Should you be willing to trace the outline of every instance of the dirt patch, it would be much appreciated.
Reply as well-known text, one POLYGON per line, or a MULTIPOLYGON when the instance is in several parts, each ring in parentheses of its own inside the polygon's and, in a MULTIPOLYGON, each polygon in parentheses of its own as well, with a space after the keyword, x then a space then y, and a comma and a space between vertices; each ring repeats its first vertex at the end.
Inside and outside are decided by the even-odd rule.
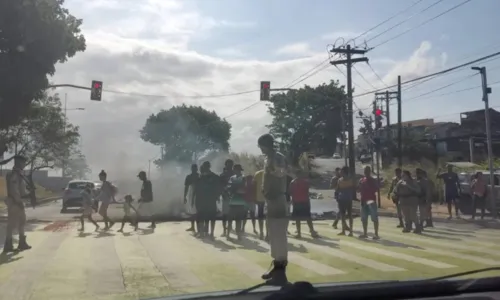
POLYGON ((59 232, 67 230, 71 228, 71 223, 74 221, 57 221, 45 226, 42 230, 42 231, 59 232))

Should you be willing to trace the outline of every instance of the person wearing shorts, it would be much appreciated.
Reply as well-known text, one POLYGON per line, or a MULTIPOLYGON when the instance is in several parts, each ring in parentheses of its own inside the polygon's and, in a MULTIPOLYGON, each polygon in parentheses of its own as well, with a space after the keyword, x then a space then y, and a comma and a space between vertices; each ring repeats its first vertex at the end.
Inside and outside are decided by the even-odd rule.
POLYGON ((265 198, 262 192, 262 185, 264 170, 260 170, 255 173, 253 180, 253 186, 255 189, 255 199, 257 206, 257 216, 259 228, 259 238, 262 240, 267 239, 268 235, 267 226, 266 227, 265 238, 264 235, 264 226, 265 212, 264 214, 265 206, 265 198))
POLYGON ((306 221, 310 231, 310 235, 314 238, 318 238, 318 235, 314 228, 311 216, 311 205, 309 195, 309 182, 307 177, 308 173, 301 171, 297 171, 297 178, 293 179, 290 185, 290 192, 292 204, 293 206, 292 217, 296 224, 297 233, 296 234, 296 238, 301 238, 301 221, 306 221))
POLYGON ((223 171, 220 175, 221 192, 222 204, 222 220, 223 230, 222 237, 229 235, 229 215, 230 205, 229 207, 230 199, 230 193, 228 188, 229 186, 229 180, 234 174, 233 169, 234 161, 230 159, 226 159, 223 171))
MULTIPOLYGON (((245 199, 247 203, 248 213, 252 223, 253 231, 254 234, 258 234, 256 227, 256 192, 253 179, 253 175, 248 175, 246 176, 245 177, 245 199)), ((245 232, 246 222, 247 224, 247 219, 246 217, 243 221, 242 229, 244 233, 245 232)))
POLYGON ((78 230, 84 232, 84 219, 87 218, 95 227, 95 231, 98 231, 100 227, 99 226, 92 217, 93 211, 93 199, 92 195, 93 193, 92 188, 92 184, 87 184, 81 193, 82 199, 83 208, 83 212, 80 218, 81 226, 80 230, 78 230))
POLYGON ((378 186, 376 179, 371 176, 372 172, 370 167, 366 166, 364 169, 364 177, 359 180, 358 189, 360 193, 361 209, 361 220, 363 229, 363 233, 359 237, 364 239, 368 237, 367 233, 368 221, 368 217, 370 217, 373 223, 374 227, 374 235, 373 239, 378 240, 379 238, 379 224, 376 197, 378 186))
POLYGON ((440 173, 441 169, 439 169, 437 174, 437 178, 443 180, 445 187, 445 200, 447 204, 448 209, 449 217, 448 219, 452 219, 452 206, 455 206, 456 217, 459 218, 459 207, 457 206, 457 202, 459 198, 460 192, 461 194, 461 189, 458 176, 453 170, 453 166, 448 164, 447 168, 447 172, 440 173))
POLYGON ((233 168, 234 174, 229 180, 230 201, 229 204, 229 214, 228 233, 227 237, 229 240, 232 229, 233 220, 235 225, 235 230, 238 240, 241 240, 243 236, 243 232, 242 228, 243 224, 243 221, 246 217, 248 210, 247 204, 245 200, 245 179, 243 175, 243 167, 239 164, 235 164, 233 168))
POLYGON ((354 193, 356 188, 354 181, 349 173, 349 168, 346 166, 344 166, 341 171, 341 176, 338 180, 337 185, 337 191, 338 213, 340 214, 342 223, 342 230, 338 235, 345 235, 347 230, 349 232, 349 236, 353 236, 353 225, 352 210, 353 200, 355 197, 354 193), (347 229, 346 222, 346 218, 350 221, 347 229))

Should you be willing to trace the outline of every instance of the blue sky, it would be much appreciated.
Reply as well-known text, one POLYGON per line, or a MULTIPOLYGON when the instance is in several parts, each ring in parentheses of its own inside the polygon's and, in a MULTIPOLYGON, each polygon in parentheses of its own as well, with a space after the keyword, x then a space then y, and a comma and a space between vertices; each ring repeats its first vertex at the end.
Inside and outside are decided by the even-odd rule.
MULTIPOLYGON (((123 93, 104 93, 103 103, 90 103, 86 91, 58 90, 68 95, 68 107, 86 107, 86 113, 70 112, 70 120, 81 127, 84 150, 94 169, 116 164, 108 153, 123 153, 138 168, 160 152, 157 148, 139 141, 138 132, 149 114, 183 103, 200 105, 226 116, 242 109, 258 100, 258 94, 221 98, 194 98, 185 96, 223 94, 257 89, 259 80, 271 80, 273 88, 285 85, 327 58, 326 46, 335 42, 337 37, 352 38, 416 2, 403 0, 351 1, 316 0, 237 0, 67 0, 66 5, 74 15, 84 19, 83 30, 88 42, 87 51, 58 66, 54 81, 86 85, 93 79, 103 80, 105 88, 123 93), (163 97, 133 96, 126 93, 156 94, 163 97)), ((353 71, 353 78, 357 93, 395 83, 397 75, 401 75, 404 81, 449 67, 500 50, 499 22, 500 0, 473 0, 468 3, 367 53, 372 67, 383 79, 383 84, 366 64, 357 64, 356 68, 366 80, 353 71)), ((458 121, 458 112, 482 107, 480 89, 438 97, 433 96, 479 85, 479 76, 463 79, 474 73, 468 67, 408 89, 403 86, 403 120, 435 117, 435 121, 458 121), (460 82, 424 97, 412 98, 452 83, 460 82)), ((416 14, 438 0, 423 0, 410 10, 364 36, 357 41, 369 40, 368 46, 373 47, 459 4, 462 0, 443 0, 422 14, 416 14), (370 38, 415 14, 410 20, 377 38, 370 38)), ((261 104, 229 118, 233 126, 232 150, 256 153, 255 138, 266 131, 265 126, 271 120, 265 105, 261 104)), ((320 84, 331 79, 346 80, 334 67, 329 67, 295 86, 320 84)), ((500 59, 480 64, 488 66, 489 83, 500 81, 500 59)), ((354 99, 359 107, 366 108, 373 99, 373 95, 354 99)), ((494 84, 491 106, 500 105, 494 84)))

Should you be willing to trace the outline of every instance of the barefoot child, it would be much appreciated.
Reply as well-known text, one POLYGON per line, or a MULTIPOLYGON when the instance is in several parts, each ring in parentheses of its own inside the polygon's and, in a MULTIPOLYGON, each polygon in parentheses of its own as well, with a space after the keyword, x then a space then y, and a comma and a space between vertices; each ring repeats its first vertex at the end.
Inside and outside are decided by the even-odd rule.
POLYGON ((126 222, 130 222, 131 225, 135 227, 134 230, 138 230, 138 213, 136 209, 132 204, 133 200, 134 201, 131 195, 126 195, 125 198, 125 202, 123 205, 124 212, 124 216, 122 220, 121 228, 117 231, 119 232, 123 232, 123 229, 126 222), (135 221, 131 213, 131 209, 135 212, 136 216, 136 220, 135 221))
POLYGON ((92 215, 93 211, 92 204, 93 206, 92 188, 92 184, 87 184, 81 193, 82 197, 83 205, 83 212, 80 218, 81 226, 81 227, 80 231, 84 231, 84 218, 86 218, 95 225, 95 231, 98 231, 99 227, 97 223, 93 220, 92 215))

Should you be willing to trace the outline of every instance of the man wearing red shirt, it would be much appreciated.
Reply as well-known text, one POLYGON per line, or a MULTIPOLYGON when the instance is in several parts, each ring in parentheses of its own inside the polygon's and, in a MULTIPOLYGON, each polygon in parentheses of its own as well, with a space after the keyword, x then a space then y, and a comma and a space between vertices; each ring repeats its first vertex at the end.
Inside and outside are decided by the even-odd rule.
POLYGON ((300 222, 305 220, 309 227, 311 236, 315 238, 319 235, 314 231, 311 215, 311 206, 309 196, 309 183, 305 173, 306 172, 300 171, 297 172, 297 177, 291 181, 289 189, 292 203, 293 206, 292 217, 295 220, 297 232, 296 237, 299 238, 301 237, 301 226, 300 222))
POLYGON ((374 239, 379 239, 378 231, 379 227, 376 197, 378 186, 376 179, 371 176, 371 169, 368 165, 364 169, 364 177, 360 179, 358 189, 360 193, 361 199, 361 218, 363 229, 363 233, 359 238, 367 238, 368 216, 370 216, 372 221, 374 225, 374 239))

